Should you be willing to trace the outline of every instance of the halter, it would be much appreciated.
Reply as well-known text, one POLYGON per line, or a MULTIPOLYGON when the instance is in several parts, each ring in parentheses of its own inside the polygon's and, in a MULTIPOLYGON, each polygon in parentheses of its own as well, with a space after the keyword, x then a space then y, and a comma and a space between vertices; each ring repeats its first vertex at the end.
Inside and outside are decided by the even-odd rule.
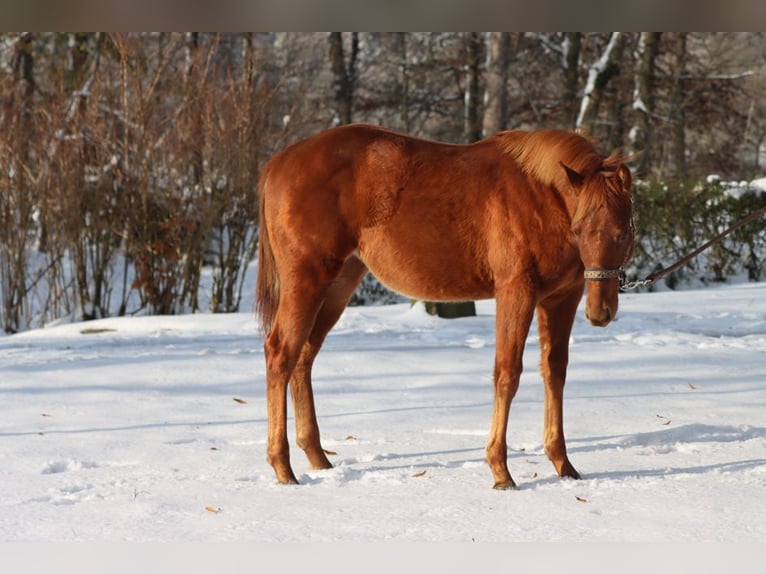
POLYGON ((623 267, 615 269, 589 268, 584 270, 584 279, 592 281, 601 281, 615 279, 620 279, 624 274, 623 267))
MULTIPOLYGON (((631 256, 633 250, 629 250, 621 266, 617 268, 586 268, 584 271, 584 277, 586 281, 602 281, 618 279, 619 281, 620 290, 624 291, 628 288, 633 288, 633 286, 627 283, 624 268, 631 256)), ((628 232, 634 241, 636 229, 633 213, 633 197, 631 193, 630 199, 631 207, 631 213, 628 232)))
MULTIPOLYGON (((601 281, 618 279, 620 284, 620 290, 624 291, 633 288, 639 284, 645 284, 645 282, 634 282, 636 285, 626 282, 626 276, 624 267, 630 257, 631 253, 629 250, 622 265, 618 268, 607 269, 603 268, 586 268, 584 271, 584 278, 589 281, 601 281)), ((631 215, 629 230, 632 237, 635 238, 635 224, 633 216, 631 215)))

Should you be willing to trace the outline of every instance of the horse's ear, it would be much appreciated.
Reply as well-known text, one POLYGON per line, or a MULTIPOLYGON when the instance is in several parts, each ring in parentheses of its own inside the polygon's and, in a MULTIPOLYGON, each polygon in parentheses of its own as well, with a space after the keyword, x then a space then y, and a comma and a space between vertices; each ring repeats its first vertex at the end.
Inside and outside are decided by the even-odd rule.
POLYGON ((562 162, 560 162, 566 173, 569 181, 573 188, 577 189, 581 187, 585 181, 585 177, 580 173, 571 168, 562 162))
POLYGON ((632 177, 630 171, 624 164, 620 164, 617 170, 616 175, 622 186, 623 190, 630 190, 632 183, 632 177))

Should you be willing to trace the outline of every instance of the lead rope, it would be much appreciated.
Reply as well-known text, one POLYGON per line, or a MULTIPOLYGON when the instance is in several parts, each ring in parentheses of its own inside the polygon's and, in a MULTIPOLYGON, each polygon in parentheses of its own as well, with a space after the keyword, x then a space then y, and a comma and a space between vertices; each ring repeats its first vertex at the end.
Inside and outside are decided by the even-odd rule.
POLYGON ((643 280, 626 281, 624 270, 620 268, 620 291, 626 291, 631 290, 638 287, 650 285, 676 270, 708 248, 743 226, 758 218, 766 212, 766 205, 742 219, 726 230, 705 243, 670 266, 651 274, 643 280))

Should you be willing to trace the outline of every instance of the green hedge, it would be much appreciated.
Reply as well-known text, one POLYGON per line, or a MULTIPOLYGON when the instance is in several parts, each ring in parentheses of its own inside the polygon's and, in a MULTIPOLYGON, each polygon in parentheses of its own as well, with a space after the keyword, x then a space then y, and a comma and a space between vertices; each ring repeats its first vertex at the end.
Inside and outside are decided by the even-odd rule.
MULTIPOLYGON (((634 255, 626 270, 629 280, 642 279, 654 272, 671 265, 707 241, 766 204, 766 193, 759 187, 751 183, 725 183, 712 176, 707 181, 664 183, 639 182, 634 188, 634 209, 636 228, 636 247, 634 255)), ((766 215, 744 226, 711 247, 682 267, 658 282, 672 289, 745 278, 752 281, 760 280, 766 271, 766 215)))

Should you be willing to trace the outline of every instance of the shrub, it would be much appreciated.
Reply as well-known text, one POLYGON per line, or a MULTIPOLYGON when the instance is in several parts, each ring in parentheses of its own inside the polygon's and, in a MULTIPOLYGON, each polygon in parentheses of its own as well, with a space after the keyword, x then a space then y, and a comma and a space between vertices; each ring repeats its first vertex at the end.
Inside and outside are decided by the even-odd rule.
MULTIPOLYGON (((669 183, 640 182, 634 188, 634 210, 637 236, 635 253, 626 271, 629 280, 641 278, 671 265, 707 241, 766 204, 766 198, 761 188, 749 183, 724 183, 712 176, 705 181, 689 181, 669 183)), ((766 216, 744 226, 714 245, 662 280, 665 286, 673 289, 683 286, 723 282, 735 277, 758 281, 763 275, 766 264, 766 216)))

